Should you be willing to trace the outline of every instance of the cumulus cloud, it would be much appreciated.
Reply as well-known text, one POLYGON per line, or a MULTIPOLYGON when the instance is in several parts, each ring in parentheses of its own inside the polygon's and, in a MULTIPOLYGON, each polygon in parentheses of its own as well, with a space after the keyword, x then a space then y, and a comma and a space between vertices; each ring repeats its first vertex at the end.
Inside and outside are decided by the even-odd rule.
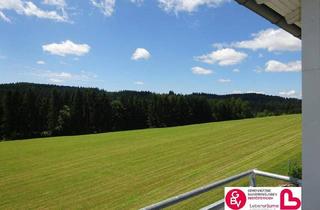
POLYGON ((32 2, 31 1, 17 0, 1 0, 0 3, 0 9, 1 15, 0 13, 1 19, 5 19, 8 23, 9 18, 5 16, 6 15, 2 12, 7 10, 10 11, 15 11, 17 14, 22 15, 29 16, 33 16, 44 19, 48 19, 60 22, 64 22, 68 21, 68 18, 65 12, 62 11, 62 14, 58 14, 58 12, 54 10, 50 11, 46 11, 41 9, 32 2))
POLYGON ((213 71, 209 69, 207 69, 200 67, 196 66, 198 67, 193 67, 191 70, 193 74, 202 75, 208 75, 213 73, 213 71))
POLYGON ((77 44, 69 40, 67 40, 60 43, 55 43, 47 44, 42 46, 43 51, 48 52, 51 54, 56 55, 62 56, 71 55, 81 56, 87 54, 90 50, 90 46, 86 44, 77 44))
POLYGON ((239 52, 231 48, 226 48, 222 49, 219 49, 208 54, 195 57, 195 60, 210 64, 218 63, 221 66, 225 66, 238 64, 242 62, 247 56, 247 54, 242 52, 239 52))
POLYGON ((290 90, 288 91, 283 91, 279 92, 279 94, 280 96, 288 98, 297 97, 297 94, 295 90, 290 90))
POLYGON ((218 80, 218 82, 223 83, 230 83, 232 81, 229 79, 224 79, 222 78, 218 80))
POLYGON ((137 48, 133 54, 131 58, 133 60, 142 60, 140 59, 148 60, 151 56, 150 52, 147 50, 143 48, 137 48))
POLYGON ((45 61, 40 60, 36 62, 38 63, 36 64, 43 65, 45 64, 45 61))
POLYGON ((240 70, 236 68, 236 69, 231 70, 235 73, 239 73, 240 71, 240 70))
POLYGON ((252 39, 233 43, 232 46, 239 48, 251 49, 252 50, 265 49, 271 52, 272 51, 297 51, 301 50, 301 40, 297 38, 285 31, 281 29, 276 29, 268 28, 270 29, 263 30, 259 32, 252 35, 252 39))
POLYGON ((144 82, 142 81, 135 81, 134 84, 137 85, 144 85, 144 82))
POLYGON ((176 13, 181 12, 192 12, 196 11, 199 7, 204 6, 213 7, 217 7, 224 3, 230 1, 228 0, 158 0, 160 8, 167 12, 172 12, 176 13))
POLYGON ((97 75, 89 72, 83 71, 82 71, 79 73, 73 73, 62 71, 39 70, 33 70, 31 73, 32 75, 45 80, 47 82, 58 83, 77 82, 86 82, 93 81, 97 79, 97 75))
POLYGON ((90 0, 93 5, 99 9, 100 9, 101 12, 106 16, 112 16, 112 13, 113 15, 115 9, 115 5, 116 1, 114 0, 90 0))
POLYGON ((297 72, 301 71, 301 61, 294 61, 286 63, 283 63, 279 61, 273 60, 269 60, 265 65, 265 71, 268 72, 297 72))

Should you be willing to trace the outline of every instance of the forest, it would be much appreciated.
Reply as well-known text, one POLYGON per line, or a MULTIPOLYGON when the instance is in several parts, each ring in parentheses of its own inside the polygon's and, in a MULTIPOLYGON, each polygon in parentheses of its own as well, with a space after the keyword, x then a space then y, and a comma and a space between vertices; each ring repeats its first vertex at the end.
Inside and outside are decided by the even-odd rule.
POLYGON ((301 100, 297 99, 251 93, 247 94, 241 94, 219 95, 202 93, 184 94, 177 94, 172 91, 165 94, 161 94, 149 92, 128 91, 110 92, 95 88, 88 88, 25 83, 0 84, 0 140, 28 139, 28 138, 86 134, 138 129, 175 126, 220 121, 288 114, 301 113, 301 100))

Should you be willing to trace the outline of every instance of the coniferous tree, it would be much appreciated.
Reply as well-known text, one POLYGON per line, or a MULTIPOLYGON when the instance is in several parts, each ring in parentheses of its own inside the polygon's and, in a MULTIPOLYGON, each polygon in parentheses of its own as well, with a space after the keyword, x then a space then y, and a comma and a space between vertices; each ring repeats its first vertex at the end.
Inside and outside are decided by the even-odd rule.
POLYGON ((70 132, 71 126, 71 112, 69 106, 66 105, 65 104, 59 112, 57 123, 57 127, 55 128, 55 132, 60 135, 64 135, 69 133, 67 132, 70 132))
POLYGON ((57 91, 58 90, 54 89, 51 94, 49 101, 48 114, 48 123, 47 121, 48 127, 48 131, 52 134, 57 126, 58 115, 60 108, 59 96, 57 91))
POLYGON ((82 131, 84 120, 84 101, 83 92, 78 89, 77 90, 72 100, 72 110, 71 114, 72 118, 72 129, 74 133, 75 134, 79 134, 83 133, 83 129, 82 131))
POLYGON ((126 111, 124 106, 123 105, 121 101, 117 100, 111 102, 112 114, 112 125, 113 125, 112 129, 115 130, 120 130, 125 129, 126 125, 125 118, 125 111, 126 111))

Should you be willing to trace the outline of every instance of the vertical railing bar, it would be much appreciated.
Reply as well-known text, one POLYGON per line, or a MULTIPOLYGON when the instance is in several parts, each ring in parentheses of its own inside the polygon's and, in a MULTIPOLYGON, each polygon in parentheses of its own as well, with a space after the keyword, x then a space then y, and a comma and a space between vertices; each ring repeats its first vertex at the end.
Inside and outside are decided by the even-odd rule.
POLYGON ((256 187, 257 186, 256 181, 256 175, 253 171, 253 173, 249 175, 249 183, 250 187, 256 187))

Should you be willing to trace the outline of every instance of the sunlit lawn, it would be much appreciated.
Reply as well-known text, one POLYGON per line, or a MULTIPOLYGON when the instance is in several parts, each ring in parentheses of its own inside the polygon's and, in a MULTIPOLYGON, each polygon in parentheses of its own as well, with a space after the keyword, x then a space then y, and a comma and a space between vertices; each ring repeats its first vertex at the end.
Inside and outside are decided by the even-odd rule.
MULTIPOLYGON (((64 137, 4 142, 0 142, 0 209, 136 209, 217 180, 254 168, 287 175, 287 164, 289 159, 299 159, 301 154, 301 115, 296 115, 203 124, 170 128, 141 130, 69 137, 64 137)), ((209 204, 222 197, 222 187, 221 190, 206 194, 176 207, 183 209, 195 209, 209 204)), ((259 179, 257 184, 276 184, 265 180, 259 179)))

